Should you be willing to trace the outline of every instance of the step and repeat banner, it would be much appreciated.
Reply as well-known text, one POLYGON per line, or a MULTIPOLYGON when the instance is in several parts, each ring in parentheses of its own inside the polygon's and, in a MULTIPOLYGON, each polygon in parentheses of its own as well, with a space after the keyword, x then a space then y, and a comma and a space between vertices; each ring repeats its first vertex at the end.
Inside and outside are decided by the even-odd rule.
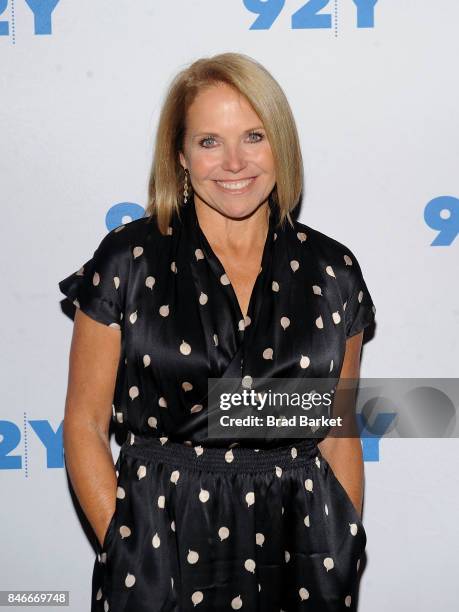
MULTIPOLYGON (((285 90, 297 120, 305 166, 305 190, 299 220, 344 243, 355 253, 377 310, 375 329, 362 351, 361 378, 457 378, 459 303, 457 283, 459 238, 459 86, 457 75, 459 4, 454 0, 176 0, 0 0, 1 116, 2 266, 1 335, 2 404, 0 413, 1 543, 0 590, 69 590, 71 612, 89 610, 90 582, 95 553, 88 537, 90 530, 70 489, 63 458, 62 431, 72 322, 62 311, 57 283, 90 258, 105 233, 120 224, 143 216, 157 120, 168 83, 177 72, 197 58, 227 51, 247 53, 267 67, 285 90)), ((368 538, 360 589, 359 610, 377 612, 456 610, 459 596, 457 569, 459 487, 457 438, 437 428, 436 436, 384 436, 390 417, 374 436, 362 437, 366 476, 363 519, 368 538)), ((119 446, 113 437, 111 447, 116 458, 119 446)))

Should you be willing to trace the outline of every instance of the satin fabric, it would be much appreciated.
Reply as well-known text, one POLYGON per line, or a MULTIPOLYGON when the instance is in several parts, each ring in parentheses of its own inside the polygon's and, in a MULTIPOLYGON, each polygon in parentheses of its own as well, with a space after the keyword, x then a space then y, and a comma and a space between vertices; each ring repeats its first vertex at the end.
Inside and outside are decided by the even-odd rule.
POLYGON ((214 254, 198 222, 194 203, 192 199, 173 220, 167 236, 161 235, 153 220, 145 217, 120 226, 107 234, 92 257, 79 270, 60 282, 59 287, 70 301, 99 322, 121 329, 122 346, 113 402, 113 419, 138 435, 167 436, 173 441, 227 447, 232 443, 263 447, 283 445, 285 438, 249 441, 207 439, 207 380, 239 373, 241 377, 335 378, 339 376, 344 356, 346 338, 356 334, 374 320, 375 308, 356 258, 343 244, 300 222, 279 227, 276 209, 270 201, 271 216, 259 273, 251 296, 247 320, 243 317, 233 288, 218 257, 214 254), (265 358, 267 349, 272 349, 272 357, 265 358))
POLYGON ((116 508, 94 566, 91 612, 130 612, 246 610, 252 612, 302 611, 329 612, 356 610, 359 568, 367 537, 364 527, 350 499, 312 439, 274 449, 256 450, 248 447, 222 448, 188 447, 180 443, 137 436, 129 432, 116 464, 118 478, 116 508))
POLYGON ((128 436, 116 464, 118 483, 116 508, 94 566, 91 610, 124 612, 239 609, 264 612, 307 609, 322 612, 355 609, 358 563, 366 543, 365 530, 351 501, 316 445, 320 440, 256 439, 212 439, 207 436, 207 378, 239 375, 247 380, 257 377, 339 377, 347 339, 374 321, 375 309, 356 257, 345 245, 303 223, 279 225, 276 209, 271 202, 269 224, 261 266, 244 319, 229 278, 199 225, 193 199, 172 220, 166 237, 160 234, 153 219, 142 218, 112 230, 103 239, 89 261, 58 284, 70 302, 97 321, 120 330, 121 352, 113 400, 113 422, 128 429, 128 436), (218 533, 225 526, 231 534, 222 540, 218 533), (254 504, 246 503, 246 493, 254 493, 254 504), (210 496, 203 502, 199 496, 203 489, 210 496))

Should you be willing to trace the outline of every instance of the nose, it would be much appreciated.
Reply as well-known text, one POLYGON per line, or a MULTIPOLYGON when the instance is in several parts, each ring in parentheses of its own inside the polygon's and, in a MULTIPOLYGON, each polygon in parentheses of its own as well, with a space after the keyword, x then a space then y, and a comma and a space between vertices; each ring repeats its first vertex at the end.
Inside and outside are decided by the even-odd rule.
POLYGON ((247 163, 245 159, 244 153, 242 149, 236 144, 228 144, 224 146, 224 151, 222 163, 222 168, 233 173, 238 173, 246 167, 247 163))

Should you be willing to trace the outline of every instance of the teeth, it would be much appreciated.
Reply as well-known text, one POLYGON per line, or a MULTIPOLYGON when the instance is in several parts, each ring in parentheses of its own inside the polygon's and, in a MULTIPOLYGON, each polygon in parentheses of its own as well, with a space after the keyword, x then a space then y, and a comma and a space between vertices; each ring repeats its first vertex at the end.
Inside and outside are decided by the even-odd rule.
POLYGON ((247 179, 247 180, 235 182, 226 183, 226 182, 217 181, 219 185, 226 189, 233 190, 238 190, 242 189, 246 187, 251 183, 253 179, 247 179))

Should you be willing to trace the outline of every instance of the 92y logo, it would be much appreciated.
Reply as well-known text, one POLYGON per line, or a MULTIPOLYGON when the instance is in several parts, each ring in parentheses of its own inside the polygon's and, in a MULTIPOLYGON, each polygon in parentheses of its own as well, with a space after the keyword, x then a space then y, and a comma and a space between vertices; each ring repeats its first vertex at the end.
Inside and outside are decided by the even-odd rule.
MULTIPOLYGON (((21 0, 27 5, 32 12, 34 17, 34 34, 39 35, 48 35, 52 34, 52 14, 60 0, 21 0)), ((11 25, 9 20, 0 20, 0 36, 9 36, 10 32, 10 24, 14 34, 14 6, 19 0, 0 0, 0 17, 7 11, 9 3, 11 7, 11 25)))
MULTIPOLYGON (((332 29, 332 12, 318 13, 328 7, 333 11, 338 0, 309 0, 304 3, 302 7, 292 14, 291 21, 292 29, 332 29)), ((285 0, 243 0, 243 4, 249 11, 258 15, 258 18, 251 24, 250 29, 257 30, 269 29, 280 14, 285 5, 285 0)), ((374 28, 374 10, 378 0, 345 0, 348 2, 353 2, 356 8, 356 20, 358 28, 374 28)))

